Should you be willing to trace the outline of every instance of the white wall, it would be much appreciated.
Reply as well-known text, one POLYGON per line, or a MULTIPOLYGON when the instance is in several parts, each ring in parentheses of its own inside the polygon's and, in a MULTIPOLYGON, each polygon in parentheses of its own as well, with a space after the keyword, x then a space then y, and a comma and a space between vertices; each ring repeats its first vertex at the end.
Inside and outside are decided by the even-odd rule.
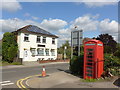
MULTIPOLYGON (((18 41, 19 54, 19 58, 24 58, 24 49, 27 49, 28 51, 28 59, 25 60, 28 61, 37 61, 38 58, 44 58, 44 60, 48 60, 46 59, 51 58, 56 59, 57 57, 57 39, 55 39, 55 44, 52 44, 52 37, 46 37, 46 43, 40 43, 36 43, 37 35, 33 34, 29 34, 29 41, 31 42, 25 42, 24 39, 24 33, 18 33, 18 38, 17 43, 18 41), (55 49, 55 56, 51 56, 51 52, 48 53, 50 53, 50 56, 37 56, 37 52, 37 48, 44 48, 44 50, 47 49, 49 49, 49 52, 51 49, 55 49), (36 55, 34 58, 32 55, 30 51, 30 48, 36 48, 36 55), (45 45, 45 47, 38 47, 38 44, 43 45, 45 45)), ((42 37, 41 35, 41 42, 42 42, 43 35, 42 37)), ((24 59, 23 60, 24 62, 24 59)))

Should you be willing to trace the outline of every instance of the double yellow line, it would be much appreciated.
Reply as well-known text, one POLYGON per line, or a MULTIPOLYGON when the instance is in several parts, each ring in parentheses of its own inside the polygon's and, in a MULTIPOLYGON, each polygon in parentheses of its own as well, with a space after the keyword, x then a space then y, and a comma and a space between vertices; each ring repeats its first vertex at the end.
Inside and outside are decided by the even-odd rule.
POLYGON ((21 88, 23 90, 29 90, 24 84, 23 86, 23 81, 24 81, 34 76, 41 76, 41 74, 39 74, 37 75, 29 76, 25 78, 21 79, 18 80, 17 83, 18 88, 21 88))

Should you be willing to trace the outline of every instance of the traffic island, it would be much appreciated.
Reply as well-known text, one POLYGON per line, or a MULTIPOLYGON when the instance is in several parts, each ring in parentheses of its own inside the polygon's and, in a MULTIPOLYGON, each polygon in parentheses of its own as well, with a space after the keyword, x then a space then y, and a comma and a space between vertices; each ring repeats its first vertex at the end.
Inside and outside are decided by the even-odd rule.
POLYGON ((105 88, 119 88, 113 84, 113 81, 109 81, 93 82, 83 82, 81 78, 74 76, 69 73, 63 72, 65 71, 61 71, 59 72, 58 72, 50 74, 48 75, 50 76, 42 78, 39 76, 35 76, 30 79, 29 78, 26 82, 28 86, 29 85, 30 88, 102 88, 100 87, 105 88))

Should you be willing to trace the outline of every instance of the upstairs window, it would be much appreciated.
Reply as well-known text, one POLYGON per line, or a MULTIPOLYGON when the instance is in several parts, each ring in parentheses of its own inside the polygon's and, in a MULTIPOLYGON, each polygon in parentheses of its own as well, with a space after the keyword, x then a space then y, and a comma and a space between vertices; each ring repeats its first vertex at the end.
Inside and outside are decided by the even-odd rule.
POLYGON ((25 34, 24 37, 24 41, 27 42, 29 41, 29 34, 25 34))
POLYGON ((41 36, 37 36, 37 43, 40 43, 41 41, 41 36))
POLYGON ((52 44, 55 44, 55 38, 52 38, 52 44))
POLYGON ((46 43, 46 37, 43 37, 43 43, 46 43))

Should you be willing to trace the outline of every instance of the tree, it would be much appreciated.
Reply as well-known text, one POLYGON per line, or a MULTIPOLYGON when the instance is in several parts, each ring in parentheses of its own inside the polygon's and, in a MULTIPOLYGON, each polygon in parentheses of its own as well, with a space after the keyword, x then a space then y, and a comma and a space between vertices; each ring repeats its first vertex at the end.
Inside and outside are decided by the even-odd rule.
POLYGON ((95 39, 102 41, 104 45, 104 52, 107 53, 112 53, 112 54, 116 51, 117 47, 116 49, 117 43, 113 38, 111 35, 107 34, 102 34, 100 35, 95 39))
POLYGON ((2 61, 6 61, 10 63, 13 62, 14 57, 16 57, 18 49, 18 47, 15 35, 13 33, 7 32, 5 33, 4 33, 2 41, 2 61))
POLYGON ((66 46, 67 47, 66 52, 67 59, 68 58, 70 58, 71 54, 71 48, 68 40, 63 44, 62 45, 59 49, 58 47, 58 54, 63 54, 64 56, 64 47, 66 46))

